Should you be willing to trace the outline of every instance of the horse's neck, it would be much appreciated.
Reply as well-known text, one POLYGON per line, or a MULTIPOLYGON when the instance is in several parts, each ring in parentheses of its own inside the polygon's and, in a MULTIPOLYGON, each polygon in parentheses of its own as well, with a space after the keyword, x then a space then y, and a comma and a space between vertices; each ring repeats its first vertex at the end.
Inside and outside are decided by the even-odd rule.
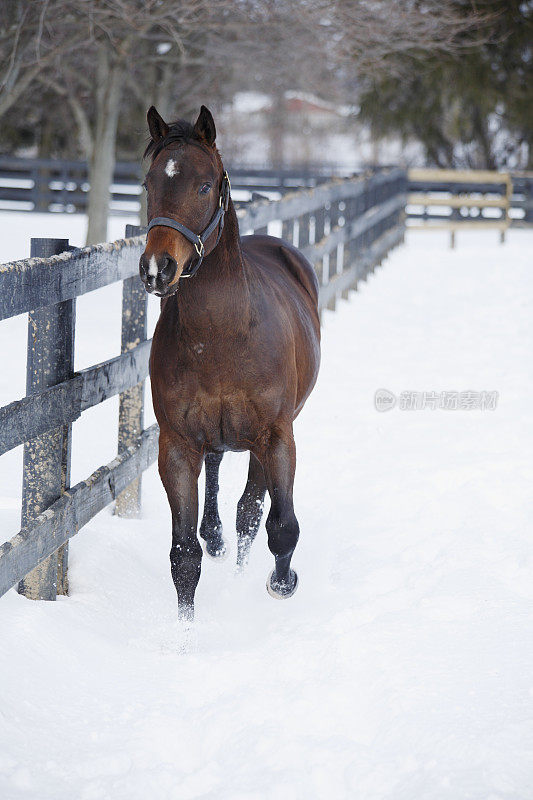
POLYGON ((176 295, 179 312, 179 324, 187 329, 188 334, 202 336, 206 329, 213 334, 219 331, 223 335, 237 334, 248 328, 250 313, 250 296, 241 249, 237 217, 231 198, 230 200, 220 241, 204 260, 195 276, 190 279, 181 279, 179 289, 176 295))

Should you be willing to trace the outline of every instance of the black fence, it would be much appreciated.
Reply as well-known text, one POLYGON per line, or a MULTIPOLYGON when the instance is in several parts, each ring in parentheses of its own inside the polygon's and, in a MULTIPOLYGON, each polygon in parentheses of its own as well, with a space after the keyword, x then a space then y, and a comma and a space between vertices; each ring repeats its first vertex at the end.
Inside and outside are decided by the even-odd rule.
MULTIPOLYGON (((485 173, 490 177, 484 184, 478 180, 472 180, 473 171, 412 170, 409 182, 409 192, 415 195, 425 194, 438 202, 431 204, 409 204, 406 215, 414 221, 431 219, 438 221, 447 216, 457 222, 468 217, 470 222, 494 219, 494 211, 498 206, 498 197, 504 200, 508 194, 508 212, 510 225, 533 225, 533 172, 501 173, 485 173), (482 193, 495 200, 494 206, 454 205, 435 210, 435 206, 447 197, 476 200, 482 193), (448 171, 453 177, 449 180, 443 176, 448 171)), ((0 156, 0 209, 51 212, 71 212, 84 213, 87 209, 89 187, 87 166, 85 162, 44 159, 28 159, 0 156)), ((279 196, 299 188, 311 188, 337 177, 350 177, 363 173, 354 170, 351 174, 340 168, 319 164, 303 167, 276 169, 248 166, 230 166, 234 196, 242 202, 254 201, 254 193, 279 196)), ((141 188, 141 165, 136 162, 117 162, 111 196, 111 213, 139 215, 141 188)))
MULTIPOLYGON (((84 213, 87 209, 89 187, 87 162, 46 159, 29 159, 0 156, 0 208, 23 211, 84 213)), ((254 192, 260 194, 274 192, 279 196, 299 188, 313 187, 337 177, 347 177, 347 172, 320 165, 310 165, 304 168, 274 170, 260 167, 229 167, 233 189, 243 194, 243 200, 250 201, 254 192)), ((142 175, 140 162, 119 162, 115 164, 114 180, 111 193, 111 213, 139 215, 142 175)))
POLYGON ((513 216, 510 224, 528 226, 533 225, 533 172, 511 173, 512 183, 511 208, 513 216), (519 213, 514 215, 515 210, 519 213))
MULTIPOLYGON (((0 596, 17 583, 20 592, 34 599, 54 599, 57 593, 68 593, 68 542, 97 512, 116 499, 119 514, 134 517, 140 509, 140 475, 157 458, 158 425, 143 430, 143 387, 147 375, 150 344, 146 337, 146 294, 136 272, 145 241, 138 228, 127 226, 125 239, 82 249, 69 249, 68 240, 33 239, 31 258, 0 265, 0 320, 28 312, 27 396, 0 409, 0 454, 24 444, 24 465, 21 531, 0 546, 0 596), (117 281, 123 281, 121 355, 74 374, 75 301, 78 296, 117 281), (118 393, 120 397, 117 458, 74 487, 70 487, 71 425, 84 411, 118 393)), ((238 210, 241 233, 270 231, 296 244, 314 265, 320 281, 320 307, 334 309, 338 297, 347 295, 404 238, 404 213, 407 185, 405 172, 395 168, 372 176, 334 181, 287 195, 278 201, 258 201, 238 210)))

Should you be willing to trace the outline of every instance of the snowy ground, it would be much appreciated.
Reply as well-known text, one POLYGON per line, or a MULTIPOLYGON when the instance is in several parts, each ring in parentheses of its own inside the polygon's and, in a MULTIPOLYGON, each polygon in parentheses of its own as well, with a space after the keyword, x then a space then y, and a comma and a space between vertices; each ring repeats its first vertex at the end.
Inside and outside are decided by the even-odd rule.
MULTIPOLYGON (((0 795, 3 799, 157 800, 310 800, 530 800, 533 789, 533 588, 531 535, 532 349, 531 271, 533 232, 511 231, 507 245, 499 247, 496 233, 460 234, 457 251, 448 251, 446 235, 410 232, 406 243, 334 314, 325 312, 322 373, 315 391, 296 426, 298 458, 295 498, 302 534, 293 562, 301 580, 297 595, 284 603, 269 598, 264 583, 272 563, 262 526, 246 574, 236 579, 231 562, 205 563, 197 595, 197 622, 186 652, 176 621, 175 596, 168 569, 169 511, 154 467, 144 475, 143 519, 125 522, 104 511, 71 542, 71 596, 54 603, 33 603, 11 592, 0 600, 0 795), (394 391, 498 390, 497 410, 374 410, 373 397, 379 387, 394 391)), ((85 365, 119 352, 118 290, 114 286, 79 300, 77 365, 85 365)), ((78 480, 115 454, 117 405, 110 400, 75 423, 73 480, 78 480)), ((25 319, 0 324, 3 365, 0 400, 4 403, 24 393, 25 319)), ((20 449, 2 458, 1 518, 6 539, 17 529, 20 498, 20 449)), ((228 454, 222 465, 221 515, 233 544, 235 506, 245 481, 246 462, 242 455, 228 454)))

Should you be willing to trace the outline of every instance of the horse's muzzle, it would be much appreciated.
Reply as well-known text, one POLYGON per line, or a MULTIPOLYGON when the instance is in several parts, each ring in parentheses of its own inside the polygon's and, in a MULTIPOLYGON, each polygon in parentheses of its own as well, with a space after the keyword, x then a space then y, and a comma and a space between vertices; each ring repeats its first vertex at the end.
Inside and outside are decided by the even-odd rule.
POLYGON ((159 296, 166 296, 174 291, 177 287, 178 281, 175 281, 178 267, 176 261, 167 251, 157 255, 153 254, 149 257, 144 252, 140 259, 139 268, 140 277, 145 286, 147 292, 155 294, 159 296))

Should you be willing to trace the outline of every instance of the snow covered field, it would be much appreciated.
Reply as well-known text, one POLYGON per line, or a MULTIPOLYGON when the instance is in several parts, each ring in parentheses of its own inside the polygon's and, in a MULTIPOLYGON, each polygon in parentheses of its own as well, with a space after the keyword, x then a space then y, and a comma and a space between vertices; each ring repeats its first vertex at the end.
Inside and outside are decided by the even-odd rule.
MULTIPOLYGON (((0 600, 0 798, 48 800, 193 800, 341 800, 529 800, 533 794, 533 564, 531 538, 533 318, 531 304, 533 232, 513 230, 503 247, 492 232, 459 235, 457 251, 448 251, 446 235, 414 232, 353 297, 324 318, 322 371, 316 388, 296 426, 298 459, 294 502, 302 533, 294 560, 301 586, 293 599, 277 603, 266 594, 265 579, 273 564, 262 526, 245 576, 234 577, 232 557, 220 565, 205 560, 197 595, 197 621, 188 639, 177 627, 174 589, 169 574, 170 517, 155 466, 143 478, 143 519, 117 520, 107 508, 71 542, 71 597, 37 604, 10 592, 0 600), (395 392, 498 391, 496 410, 374 410, 374 392, 381 388, 395 392)), ((77 367, 118 354, 120 288, 111 287, 78 300, 77 367)), ((73 483, 116 453, 117 403, 109 400, 74 424, 73 483)), ((1 323, 0 404, 24 394, 25 319, 1 323)), ((0 518, 5 539, 18 530, 21 448, 1 458, 0 518)), ((228 453, 221 467, 220 515, 232 544, 236 504, 245 482, 246 458, 228 453)))

